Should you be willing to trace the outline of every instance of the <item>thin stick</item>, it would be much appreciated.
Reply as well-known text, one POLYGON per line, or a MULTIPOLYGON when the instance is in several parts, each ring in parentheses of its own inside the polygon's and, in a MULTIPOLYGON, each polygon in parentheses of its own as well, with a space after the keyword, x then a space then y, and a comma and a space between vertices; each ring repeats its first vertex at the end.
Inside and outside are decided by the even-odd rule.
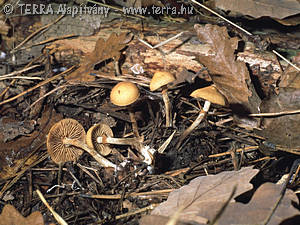
POLYGON ((271 51, 276 54, 276 55, 282 59, 290 65, 292 66, 299 71, 300 71, 300 68, 295 65, 292 63, 287 59, 279 53, 277 51, 273 50, 271 51))
POLYGON ((18 71, 15 71, 11 73, 0 76, 0 79, 3 78, 14 76, 30 70, 40 66, 41 65, 33 65, 35 66, 28 67, 18 71))
POLYGON ((56 23, 64 17, 64 15, 61 15, 60 17, 55 20, 55 21, 51 23, 46 25, 47 26, 42 27, 33 33, 31 34, 17 46, 10 52, 13 53, 15 52, 22 46, 27 42, 33 37, 39 33, 40 32, 46 29, 56 23))
MULTIPOLYGON (((202 4, 197 2, 198 1, 192 0, 190 1, 198 5, 207 10, 213 14, 219 17, 227 22, 232 25, 241 30, 247 34, 251 36, 252 36, 252 33, 251 33, 234 23, 222 16, 216 12, 214 11, 202 4)), ((292 66, 299 71, 300 71, 300 68, 295 65, 292 63, 287 59, 275 50, 272 50, 272 52, 282 59, 290 65, 292 66)))
MULTIPOLYGON (((239 152, 244 152, 242 151, 247 152, 256 150, 260 147, 258 146, 248 146, 250 147, 240 148, 236 150, 237 154, 239 152)), ((227 155, 229 155, 232 153, 229 151, 212 155, 207 156, 210 158, 219 157, 227 155)))
POLYGON ((2 105, 12 101, 32 91, 52 81, 71 71, 71 70, 75 68, 75 66, 72 66, 72 67, 63 72, 52 77, 46 80, 41 82, 33 87, 15 96, 5 100, 1 102, 0 101, 0 105, 2 105))
POLYGON ((26 112, 30 109, 36 104, 43 99, 49 95, 50 95, 60 89, 67 87, 69 85, 61 85, 63 86, 59 86, 49 92, 42 96, 34 102, 23 111, 26 112))
POLYGON ((19 76, 11 76, 13 77, 8 77, 0 78, 0 80, 16 79, 33 80, 43 80, 43 78, 39 77, 33 77, 19 76))
POLYGON ((54 210, 48 203, 40 191, 40 190, 37 189, 36 191, 41 200, 53 215, 55 219, 56 219, 59 224, 64 225, 68 225, 61 216, 54 211, 54 210))
POLYGON ((35 44, 33 44, 29 46, 18 49, 19 50, 24 50, 37 46, 46 44, 52 42, 63 39, 66 39, 74 37, 78 37, 78 35, 72 34, 68 35, 65 35, 63 36, 50 38, 48 39, 35 44))
POLYGON ((189 0, 192 2, 199 6, 200 6, 205 9, 207 10, 213 14, 221 18, 230 24, 236 27, 244 32, 249 35, 252 36, 252 34, 246 30, 234 23, 222 16, 216 12, 214 11, 202 4, 197 2, 198 1, 193 0, 189 0))
POLYGON ((121 215, 116 216, 115 219, 116 220, 117 220, 127 217, 134 215, 139 214, 146 211, 154 209, 154 207, 158 206, 160 204, 154 203, 146 207, 139 209, 138 209, 134 211, 129 212, 121 215))
POLYGON ((158 152, 162 154, 169 144, 173 138, 176 132, 176 130, 174 131, 173 132, 165 142, 159 147, 158 152))
MULTIPOLYGON (((125 197, 136 197, 141 196, 152 195, 167 194, 175 190, 176 189, 163 189, 165 190, 161 190, 153 191, 143 192, 135 193, 125 194, 125 197)), ((109 195, 86 195, 84 194, 79 196, 84 197, 99 199, 121 199, 123 196, 121 194, 109 195)))
POLYGON ((138 40, 150 48, 153 49, 160 47, 177 38, 183 34, 185 32, 180 32, 180 33, 164 41, 163 41, 160 43, 154 46, 153 46, 145 41, 139 38, 138 39, 138 40))
POLYGON ((300 113, 300 109, 296 110, 292 110, 277 112, 264 113, 248 114, 248 116, 253 117, 264 117, 279 116, 287 115, 296 114, 300 113))

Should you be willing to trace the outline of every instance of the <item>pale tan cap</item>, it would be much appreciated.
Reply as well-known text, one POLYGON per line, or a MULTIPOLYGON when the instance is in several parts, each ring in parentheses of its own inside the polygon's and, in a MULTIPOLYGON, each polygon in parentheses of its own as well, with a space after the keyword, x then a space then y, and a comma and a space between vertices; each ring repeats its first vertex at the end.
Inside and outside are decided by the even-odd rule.
POLYGON ((135 102, 139 97, 140 93, 138 88, 134 83, 128 82, 121 82, 116 85, 115 85, 111 91, 110 95, 110 99, 112 103, 118 106, 126 106, 131 104, 135 102))
POLYGON ((167 72, 160 71, 155 73, 150 83, 150 90, 153 91, 154 91, 162 87, 163 86, 168 84, 174 81, 175 79, 175 78, 171 73, 167 72))
POLYGON ((210 102, 216 104, 224 106, 226 105, 226 100, 224 96, 214 87, 216 86, 209 86, 207 87, 201 88, 194 91, 190 94, 191 97, 196 98, 201 98, 210 102))

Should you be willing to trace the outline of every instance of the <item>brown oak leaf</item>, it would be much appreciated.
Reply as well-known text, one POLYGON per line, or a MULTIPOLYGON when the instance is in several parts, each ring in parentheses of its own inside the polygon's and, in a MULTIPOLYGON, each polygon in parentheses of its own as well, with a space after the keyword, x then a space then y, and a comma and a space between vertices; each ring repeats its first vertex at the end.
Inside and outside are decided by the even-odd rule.
POLYGON ((15 208, 15 207, 9 204, 8 204, 6 205, 5 205, 0 216, 0 225, 44 225, 44 222, 42 214, 38 211, 32 213, 28 216, 27 217, 23 217, 15 208))
POLYGON ((94 50, 90 53, 85 56, 79 68, 65 78, 66 80, 71 81, 78 81, 89 82, 94 80, 95 76, 90 75, 90 73, 93 69, 95 65, 100 63, 106 60, 111 59, 118 61, 121 55, 121 50, 125 48, 126 44, 130 41, 132 36, 128 35, 125 33, 118 35, 116 33, 112 33, 107 40, 102 39, 104 38, 99 38, 96 43, 94 50))
POLYGON ((220 27, 216 25, 208 24, 204 26, 197 24, 194 27, 197 33, 199 40, 204 43, 210 45, 211 49, 206 55, 198 55, 198 61, 207 67, 214 83, 218 89, 227 99, 232 109, 238 113, 247 113, 251 112, 254 113, 258 112, 258 107, 260 104, 260 99, 253 87, 249 73, 245 63, 236 60, 235 52, 238 46, 239 41, 237 37, 232 38, 228 35, 226 27, 220 27))

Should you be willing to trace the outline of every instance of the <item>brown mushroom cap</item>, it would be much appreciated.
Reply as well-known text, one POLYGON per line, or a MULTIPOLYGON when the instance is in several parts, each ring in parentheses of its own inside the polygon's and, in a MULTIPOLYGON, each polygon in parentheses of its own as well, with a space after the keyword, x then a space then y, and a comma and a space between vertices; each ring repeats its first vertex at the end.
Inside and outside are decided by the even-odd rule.
POLYGON ((60 121, 53 125, 50 130, 48 134, 47 141, 47 150, 51 158, 54 162, 58 164, 64 162, 71 161, 75 161, 82 155, 83 151, 79 148, 72 145, 67 145, 63 143, 63 139, 70 139, 75 140, 81 143, 85 143, 85 139, 86 135, 85 131, 82 125, 77 121, 73 119, 68 118, 60 121))
POLYGON ((192 97, 197 98, 201 98, 210 102, 216 104, 224 106, 226 105, 226 100, 224 96, 212 85, 210 86, 198 89, 194 91, 189 95, 192 97))
POLYGON ((138 99, 139 95, 140 95, 139 90, 135 84, 130 82, 121 82, 116 85, 115 85, 111 91, 110 95, 110 99, 112 103, 118 106, 125 106, 129 105, 133 103, 138 99))
POLYGON ((162 87, 163 86, 168 84, 174 81, 175 79, 175 78, 171 73, 167 72, 162 72, 160 71, 155 73, 150 83, 150 90, 153 91, 154 91, 162 87))
POLYGON ((91 127, 88 131, 86 137, 86 142, 89 147, 94 149, 100 152, 101 155, 105 156, 111 153, 112 150, 108 144, 102 143, 98 143, 97 140, 98 137, 104 137, 102 136, 109 137, 113 137, 113 132, 111 128, 106 124, 102 123, 98 124, 96 124, 91 127))

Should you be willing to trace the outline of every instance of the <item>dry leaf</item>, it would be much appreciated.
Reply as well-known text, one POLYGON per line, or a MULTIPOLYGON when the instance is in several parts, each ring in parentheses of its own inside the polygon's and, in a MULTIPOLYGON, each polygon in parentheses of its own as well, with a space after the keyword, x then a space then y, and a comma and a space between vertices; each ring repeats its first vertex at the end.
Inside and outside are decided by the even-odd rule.
MULTIPOLYGON (((5 138, 0 136, 0 179, 7 179, 16 175, 16 173, 30 152, 34 151, 36 148, 40 147, 42 143, 46 142, 46 136, 49 130, 53 124, 61 119, 61 115, 55 113, 55 111, 49 108, 47 108, 43 111, 41 119, 37 123, 37 129, 28 136, 22 136, 18 138, 11 141, 5 142, 5 138)), ((37 161, 37 155, 32 155, 32 157, 27 160, 27 163, 32 163, 32 160, 37 161)))
POLYGON ((298 15, 293 16, 283 19, 279 19, 273 18, 273 19, 282 24, 286 26, 295 26, 300 24, 300 14, 296 14, 298 15))
POLYGON ((199 177, 191 181, 190 184, 183 187, 170 193, 167 201, 161 204, 152 211, 151 215, 173 216, 173 214, 179 207, 186 206, 184 210, 180 214, 179 220, 186 222, 191 221, 199 223, 203 223, 203 218, 212 219, 213 214, 209 212, 205 212, 205 206, 210 203, 215 205, 215 214, 219 208, 220 209, 223 203, 227 201, 235 185, 238 184, 235 196, 250 190, 253 186, 249 182, 258 172, 258 170, 247 167, 249 168, 244 168, 239 171, 233 171, 223 172, 217 175, 210 175, 202 177, 199 177))
POLYGON ((290 66, 289 65, 282 75, 281 80, 279 84, 279 87, 287 87, 300 89, 300 71, 296 70, 294 67, 290 66))
MULTIPOLYGON (((300 147, 300 114, 295 114, 293 115, 286 115, 278 117, 266 117, 262 119, 261 126, 262 130, 257 130, 256 133, 266 138, 266 140, 274 144, 284 146, 288 148, 295 148, 300 147)), ((300 89, 290 88, 280 88, 278 96, 275 94, 268 99, 264 99, 260 107, 262 113, 271 112, 278 112, 291 110, 295 110, 300 108, 300 89)))
POLYGON ((177 74, 176 75, 176 80, 172 82, 172 86, 174 87, 178 85, 179 84, 186 82, 189 82, 187 83, 192 84, 197 76, 199 75, 197 74, 196 74, 187 70, 186 68, 181 68, 183 69, 179 69, 177 74))
POLYGON ((248 15, 257 18, 264 16, 274 17, 280 19, 300 13, 300 3, 296 0, 239 0, 214 0, 215 6, 220 9, 227 11, 232 11, 237 12, 244 15, 248 15))
POLYGON ((66 76, 66 80, 73 80, 87 82, 95 80, 95 76, 90 75, 91 71, 93 70, 95 65, 109 59, 114 59, 112 60, 118 61, 120 57, 121 53, 120 51, 125 48, 126 44, 131 40, 132 36, 128 36, 126 32, 119 35, 112 33, 106 41, 100 37, 97 41, 94 50, 90 53, 85 56, 79 68, 68 76, 66 76))
MULTIPOLYGON (((262 224, 270 214, 272 210, 280 196, 282 188, 282 185, 279 185, 271 183, 265 183, 259 187, 254 194, 251 200, 248 204, 238 203, 230 203, 221 217, 218 222, 219 225, 237 224, 262 224)), ((297 224, 297 221, 299 221, 300 214, 298 210, 293 206, 292 202, 298 202, 298 199, 295 193, 291 190, 287 190, 284 196, 275 212, 268 223, 268 225, 272 225, 285 224, 283 221, 287 220, 295 216, 298 217, 288 223, 289 224, 297 224)), ((211 209, 214 210, 213 206, 211 209)))
MULTIPOLYGON (((199 224, 203 224, 203 218, 207 218, 207 222, 213 220, 230 195, 234 186, 238 184, 235 197, 249 190, 253 186, 248 182, 259 172, 249 167, 239 171, 223 172, 217 175, 212 175, 205 177, 199 177, 193 180, 190 184, 170 193, 167 201, 161 204, 150 214, 153 216, 171 216, 182 206, 186 206, 180 214, 179 219, 182 223, 199 224)), ((271 212, 280 196, 282 186, 270 183, 265 183, 255 192, 251 200, 248 204, 240 203, 233 200, 228 205, 218 221, 218 225, 239 224, 263 224, 263 222, 271 212)), ((299 211, 293 206, 292 202, 299 202, 296 195, 292 190, 287 190, 282 200, 270 221, 268 225, 276 225, 285 220, 294 216, 299 216, 299 211)), ((147 225, 150 223, 145 223, 142 225, 147 225)), ((152 217, 151 221, 155 221, 152 217)))
MULTIPOLYGON (((166 225, 170 218, 165 216, 151 215, 147 215, 143 217, 142 217, 140 221, 139 222, 140 225, 166 225)), ((193 225, 190 223, 188 223, 180 221, 176 221, 176 225, 193 225)))
POLYGON ((206 55, 198 55, 198 60, 207 67, 214 83, 218 89, 227 99, 232 108, 240 111, 249 112, 258 112, 258 107, 260 103, 260 100, 252 85, 249 73, 245 63, 236 60, 235 50, 237 49, 239 40, 236 38, 230 38, 225 27, 221 27, 209 24, 203 26, 196 24, 194 27, 200 40, 205 43, 210 45, 211 49, 206 55))
POLYGON ((21 215, 14 207, 14 206, 7 204, 9 205, 5 205, 0 216, 0 225, 44 225, 44 222, 42 214, 38 211, 32 213, 28 216, 26 218, 21 215))

